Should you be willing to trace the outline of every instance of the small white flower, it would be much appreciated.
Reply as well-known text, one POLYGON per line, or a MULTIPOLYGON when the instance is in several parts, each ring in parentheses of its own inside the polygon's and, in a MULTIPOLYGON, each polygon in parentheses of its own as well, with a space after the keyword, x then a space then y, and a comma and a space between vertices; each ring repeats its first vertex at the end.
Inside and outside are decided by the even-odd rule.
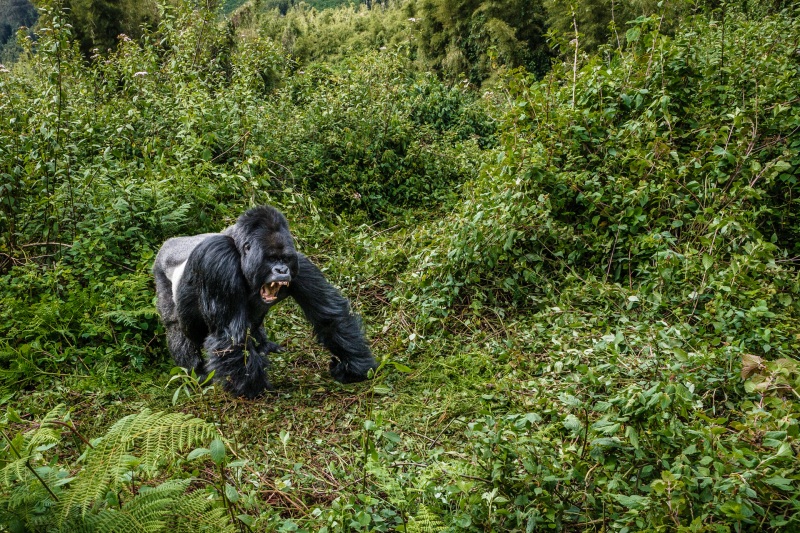
POLYGON ((418 21, 418 19, 413 17, 412 17, 408 19, 410 22, 414 23, 418 21))
POLYGON ((2 64, 0 64, 0 73, 7 73, 11 71, 2 64))
POLYGON ((140 71, 135 73, 134 72, 134 77, 143 77, 147 75, 148 73, 145 71, 140 71))

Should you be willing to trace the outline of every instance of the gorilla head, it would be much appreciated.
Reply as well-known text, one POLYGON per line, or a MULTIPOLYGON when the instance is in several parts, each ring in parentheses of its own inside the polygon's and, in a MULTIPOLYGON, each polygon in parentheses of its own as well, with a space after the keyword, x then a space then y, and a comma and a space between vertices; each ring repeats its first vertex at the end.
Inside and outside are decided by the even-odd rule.
POLYGON ((253 209, 240 216, 236 224, 227 232, 233 239, 241 255, 241 270, 251 290, 259 292, 264 303, 275 303, 281 290, 285 292, 298 271, 298 258, 286 219, 281 213, 269 206, 262 206, 253 209))
POLYGON ((201 378, 213 370, 215 379, 234 394, 254 398, 271 386, 267 377, 268 354, 282 348, 267 338, 263 325, 264 318, 271 307, 288 297, 295 299, 312 325, 316 338, 331 352, 330 372, 337 381, 348 383, 366 379, 370 370, 377 367, 363 334, 359 317, 351 311, 349 303, 306 256, 297 252, 286 219, 272 207, 262 206, 251 209, 239 217, 236 223, 221 233, 172 238, 165 242, 158 254, 153 268, 158 298, 158 309, 166 328, 169 348, 177 364, 194 370, 201 378))

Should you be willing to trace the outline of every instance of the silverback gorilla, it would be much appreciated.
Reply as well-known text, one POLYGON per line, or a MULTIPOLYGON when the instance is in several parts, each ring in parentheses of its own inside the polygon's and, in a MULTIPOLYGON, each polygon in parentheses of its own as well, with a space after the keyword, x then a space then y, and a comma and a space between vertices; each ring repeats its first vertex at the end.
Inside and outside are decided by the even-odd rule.
POLYGON ((249 210, 238 218, 236 223, 222 232, 172 238, 165 242, 158 253, 153 268, 156 285, 159 312, 166 328, 168 345, 176 364, 194 370, 201 379, 214 370, 214 379, 235 395, 255 398, 271 386, 266 372, 269 353, 281 350, 279 345, 268 340, 263 327, 263 320, 271 307, 290 296, 298 303, 313 327, 317 340, 331 352, 330 372, 338 382, 348 383, 366 380, 369 371, 377 366, 362 332, 360 319, 352 313, 349 303, 324 277, 308 258, 296 251, 287 221, 281 213, 269 206, 259 206, 249 210))

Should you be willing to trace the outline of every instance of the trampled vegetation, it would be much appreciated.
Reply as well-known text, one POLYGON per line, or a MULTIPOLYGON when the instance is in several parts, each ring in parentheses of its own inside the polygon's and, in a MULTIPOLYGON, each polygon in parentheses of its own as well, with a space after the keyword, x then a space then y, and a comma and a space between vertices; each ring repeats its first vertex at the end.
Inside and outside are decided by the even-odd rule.
POLYGON ((431 0, 317 11, 306 6, 245 5, 228 19, 185 2, 161 5, 155 26, 103 53, 86 53, 67 14, 51 3, 42 4, 35 39, 24 38, 20 59, 0 69, 0 400, 0 530, 17 531, 794 531, 800 529, 800 38, 800 10, 780 3, 673 5, 621 2, 614 17, 591 19, 586 13, 604 3, 587 0, 569 17, 550 2, 431 0), (286 302, 267 317, 268 333, 288 350, 274 356, 271 374, 276 390, 255 401, 238 400, 172 366, 155 309, 151 266, 160 242, 171 236, 221 230, 248 207, 266 202, 279 208, 289 220, 301 251, 312 257, 361 312, 381 366, 372 382, 343 386, 329 379, 326 352, 316 345, 298 307, 286 302))

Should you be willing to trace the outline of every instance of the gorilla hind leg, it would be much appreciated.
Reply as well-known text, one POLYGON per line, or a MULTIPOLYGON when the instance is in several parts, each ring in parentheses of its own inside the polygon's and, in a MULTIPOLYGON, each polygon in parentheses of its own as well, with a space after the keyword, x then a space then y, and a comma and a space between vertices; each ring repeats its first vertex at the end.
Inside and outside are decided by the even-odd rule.
POLYGON ((189 370, 194 370, 198 378, 201 382, 205 380, 207 374, 200 347, 189 339, 183 332, 176 322, 166 326, 167 340, 168 346, 171 353, 176 364, 189 370))
POLYGON ((177 309, 173 296, 172 283, 157 264, 154 268, 157 296, 157 307, 165 327, 168 347, 176 364, 181 367, 193 370, 200 381, 204 381, 207 375, 200 347, 186 336, 179 325, 177 309))
POLYGON ((170 280, 158 265, 154 265, 153 271, 154 271, 157 299, 157 308, 163 322, 166 324, 177 321, 178 319, 175 302, 174 303, 172 284, 170 280))

